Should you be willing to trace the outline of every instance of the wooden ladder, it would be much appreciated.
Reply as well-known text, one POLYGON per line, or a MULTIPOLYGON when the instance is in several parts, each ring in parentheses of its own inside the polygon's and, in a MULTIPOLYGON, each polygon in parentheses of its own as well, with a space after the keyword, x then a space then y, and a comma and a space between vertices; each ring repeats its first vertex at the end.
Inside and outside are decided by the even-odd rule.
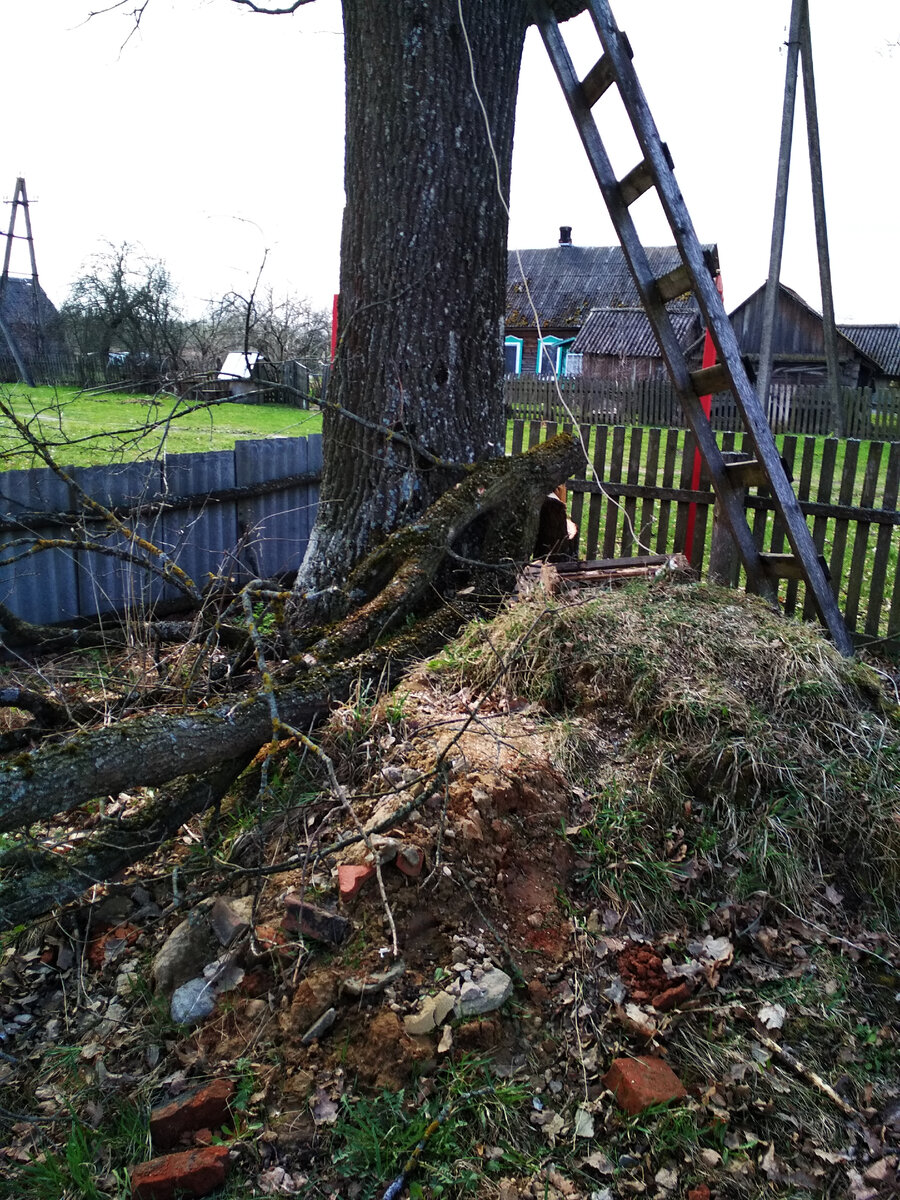
POLYGON ((763 409, 745 370, 738 344, 676 181, 668 149, 661 140, 632 63, 632 52, 626 36, 618 29, 607 0, 586 0, 604 53, 583 79, 579 80, 556 19, 545 0, 530 0, 533 16, 554 67, 673 382, 746 573, 748 587, 777 605, 777 580, 786 577, 804 580, 819 616, 841 653, 851 656, 854 648, 803 514, 783 466, 763 409), (616 178, 591 109, 613 84, 618 90, 644 158, 623 178, 616 178), (681 256, 681 266, 656 279, 629 212, 630 205, 654 186, 681 256), (717 364, 701 371, 690 371, 665 304, 688 291, 694 293, 717 350, 717 364), (756 456, 742 462, 725 462, 699 397, 724 390, 732 392, 756 456), (742 498, 749 478, 768 487, 792 551, 791 556, 763 554, 753 539, 742 498))

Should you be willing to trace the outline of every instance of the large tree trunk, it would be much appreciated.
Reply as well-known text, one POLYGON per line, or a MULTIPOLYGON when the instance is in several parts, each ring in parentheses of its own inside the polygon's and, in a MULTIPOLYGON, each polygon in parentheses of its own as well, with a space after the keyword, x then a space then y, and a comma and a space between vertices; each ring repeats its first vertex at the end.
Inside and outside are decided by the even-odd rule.
POLYGON ((466 30, 498 160, 495 166, 475 88, 457 0, 393 0, 389 4, 344 0, 347 88, 346 203, 342 241, 338 349, 328 397, 339 407, 326 409, 323 481, 317 521, 297 587, 302 592, 340 583, 365 553, 392 531, 415 517, 463 473, 456 466, 503 454, 505 437, 501 338, 506 279, 506 212, 497 188, 508 189, 518 74, 527 17, 526 0, 464 0, 466 30), (356 423, 338 408, 360 415, 368 424, 356 423))

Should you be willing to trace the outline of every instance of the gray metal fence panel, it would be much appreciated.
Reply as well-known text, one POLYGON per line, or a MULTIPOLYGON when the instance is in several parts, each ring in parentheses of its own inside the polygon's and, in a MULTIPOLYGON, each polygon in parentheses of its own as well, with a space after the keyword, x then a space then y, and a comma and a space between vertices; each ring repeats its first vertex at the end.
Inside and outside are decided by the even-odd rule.
MULTIPOLYGON (((238 443, 235 450, 171 456, 152 462, 72 469, 72 478, 86 494, 117 510, 126 526, 170 556, 201 590, 211 572, 243 580, 255 575, 269 576, 296 568, 304 555, 315 514, 322 463, 321 435, 238 443), (276 485, 270 493, 238 498, 221 493, 271 483, 276 485), (305 480, 282 488, 278 481, 299 476, 305 480), (176 507, 158 508, 165 500, 176 501, 176 507)), ((3 566, 16 549, 0 550, 0 600, 19 616, 40 623, 54 623, 177 598, 180 592, 139 566, 97 551, 52 549, 3 566)), ((72 525, 102 545, 146 554, 119 533, 110 533, 102 520, 83 515, 75 490, 47 469, 0 472, 0 519, 30 513, 25 529, 6 528, 0 540, 68 537, 72 525), (42 513, 70 514, 69 524, 42 520, 42 513)))
MULTIPOLYGON (((45 623, 71 620, 79 615, 79 603, 76 560, 73 551, 50 548, 0 568, 0 601, 8 606, 17 616, 35 623, 45 623)), ((23 519, 24 527, 5 529, 0 537, 3 543, 27 538, 34 542, 45 539, 62 539, 68 536, 69 528, 58 523, 46 524, 24 516, 35 513, 65 513, 72 508, 69 486, 49 469, 41 468, 2 472, 0 476, 0 509, 4 518, 23 519)), ((28 547, 11 547, 0 552, 0 563, 16 556, 28 547)))
MULTIPOLYGON (((78 568, 79 606, 81 615, 90 617, 150 603, 160 588, 151 574, 139 564, 106 554, 87 551, 77 555, 78 568)), ((158 462, 121 463, 110 467, 77 468, 70 473, 84 493, 109 508, 128 508, 152 501, 161 491, 161 470, 158 462)), ((104 525, 88 520, 88 534, 96 533, 98 542, 113 549, 144 559, 151 558, 131 539, 108 531, 104 525)), ((123 517, 123 523, 138 536, 153 541, 153 519, 123 517)))
MULTIPOLYGON (((241 561, 255 574, 261 577, 272 577, 296 568, 305 552, 310 525, 310 513, 315 511, 318 497, 318 487, 306 484, 240 501, 238 505, 238 526, 241 537, 241 561)), ((235 445, 235 469, 237 486, 246 486, 285 477, 309 475, 309 442, 321 439, 318 434, 314 439, 271 439, 263 441, 241 441, 235 445)))
MULTIPOLYGON (((234 456, 232 452, 207 451, 198 453, 166 456, 163 472, 163 495, 171 498, 196 497, 196 504, 164 513, 159 520, 157 534, 160 544, 201 590, 206 582, 208 574, 230 574, 234 568, 232 558, 238 537, 235 500, 208 501, 208 493, 232 489, 236 486, 234 456)), ((164 593, 167 600, 177 596, 177 590, 169 586, 164 593)))

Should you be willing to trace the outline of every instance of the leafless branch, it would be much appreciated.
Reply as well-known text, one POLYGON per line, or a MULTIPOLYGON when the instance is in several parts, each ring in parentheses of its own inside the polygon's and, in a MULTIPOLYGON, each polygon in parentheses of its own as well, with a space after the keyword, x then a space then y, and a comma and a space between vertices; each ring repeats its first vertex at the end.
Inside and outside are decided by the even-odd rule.
POLYGON ((311 0, 294 0, 294 3, 287 7, 274 9, 264 7, 259 5, 253 0, 232 0, 232 2, 249 8, 252 12, 267 15, 287 15, 295 13, 299 8, 306 4, 311 2, 311 0))

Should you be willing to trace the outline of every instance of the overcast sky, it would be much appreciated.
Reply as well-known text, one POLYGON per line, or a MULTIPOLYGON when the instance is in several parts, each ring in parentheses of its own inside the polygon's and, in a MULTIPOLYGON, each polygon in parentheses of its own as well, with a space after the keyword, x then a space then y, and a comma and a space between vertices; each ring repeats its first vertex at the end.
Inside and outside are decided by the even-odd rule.
MULTIPOLYGON (((343 104, 341 20, 339 0, 316 0, 291 17, 261 17, 223 0, 151 0, 139 31, 122 49, 132 0, 119 11, 85 21, 86 14, 110 0, 2 0, 4 121, 0 139, 0 199, 11 199, 17 176, 25 176, 31 201, 39 274, 52 299, 60 304, 84 260, 106 240, 135 242, 166 261, 191 312, 230 288, 247 293, 267 250, 266 281, 328 307, 336 287, 342 204, 343 104)), ((764 282, 768 263, 790 0, 612 0, 616 20, 632 41, 637 69, 701 240, 719 244, 727 307, 732 308, 764 282)), ((812 0, 812 28, 836 314, 840 321, 900 322, 897 123, 900 104, 900 11, 897 0, 812 0)), ((521 82, 511 200, 510 247, 553 246, 561 224, 570 224, 576 244, 607 245, 616 240, 540 40, 532 31, 528 38, 521 82)), ((817 309, 820 301, 802 102, 799 96, 783 279, 817 309)), ((612 97, 603 98, 600 126, 616 167, 624 174, 639 158, 612 97)), ((595 34, 585 17, 565 27, 578 68, 586 70, 598 56, 595 34)), ((650 194, 632 209, 647 244, 672 241, 650 194)), ((13 269, 30 271, 21 244, 15 250, 13 269)), ((10 209, 4 205, 0 223, 6 231, 10 209)))

